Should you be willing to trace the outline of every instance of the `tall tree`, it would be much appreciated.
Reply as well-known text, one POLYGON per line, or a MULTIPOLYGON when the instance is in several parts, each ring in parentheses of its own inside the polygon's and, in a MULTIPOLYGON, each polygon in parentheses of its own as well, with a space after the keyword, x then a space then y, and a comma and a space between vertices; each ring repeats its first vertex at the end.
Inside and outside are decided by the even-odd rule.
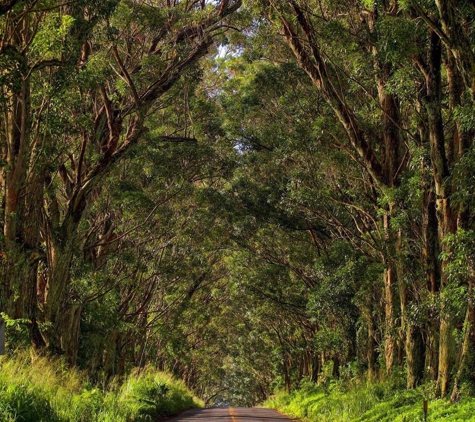
MULTIPOLYGON (((207 52, 224 27, 224 20, 240 7, 240 1, 225 1, 212 5, 205 5, 198 1, 177 3, 128 1, 94 2, 85 1, 67 5, 36 1, 21 3, 3 15, 4 34, 1 54, 6 62, 4 97, 4 155, 7 165, 3 169, 4 225, 6 260, 2 305, 7 314, 32 319, 33 341, 40 346, 43 342, 36 325, 37 313, 36 294, 38 261, 44 261, 47 273, 41 294, 45 297, 42 318, 50 328, 42 333, 51 350, 67 350, 72 341, 68 336, 78 324, 78 315, 68 304, 65 295, 71 279, 71 264, 79 242, 79 229, 85 210, 93 201, 95 189, 106 181, 105 176, 138 142, 143 141, 149 116, 166 102, 166 98, 185 72, 192 68, 207 52)), ((176 141, 189 140, 186 132, 173 136, 164 129, 163 140, 176 141)))

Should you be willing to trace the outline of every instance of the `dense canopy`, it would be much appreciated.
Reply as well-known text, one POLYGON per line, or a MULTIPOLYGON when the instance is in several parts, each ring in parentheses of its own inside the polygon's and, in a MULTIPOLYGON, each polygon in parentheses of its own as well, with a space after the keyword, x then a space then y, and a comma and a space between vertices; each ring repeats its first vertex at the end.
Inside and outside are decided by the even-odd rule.
POLYGON ((73 0, 0 0, 0 225, 0 309, 8 327, 8 348, 30 346, 65 358, 69 365, 85 369, 95 378, 109 378, 149 364, 175 373, 210 404, 231 403, 250 405, 266 398, 277 388, 295 388, 305 381, 325 383, 328 379, 349 376, 370 377, 403 369, 409 390, 425 382, 436 382, 438 394, 456 399, 475 388, 475 194, 474 108, 475 92, 475 7, 470 0, 284 0, 73 0))

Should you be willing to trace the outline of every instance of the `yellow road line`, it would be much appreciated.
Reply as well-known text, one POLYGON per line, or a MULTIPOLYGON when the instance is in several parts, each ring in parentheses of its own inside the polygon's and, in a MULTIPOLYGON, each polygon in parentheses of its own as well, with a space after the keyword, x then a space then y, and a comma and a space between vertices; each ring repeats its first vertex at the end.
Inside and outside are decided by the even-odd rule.
POLYGON ((232 419, 232 422, 238 422, 237 419, 237 414, 236 414, 234 409, 231 407, 230 406, 229 411, 230 415, 232 419))

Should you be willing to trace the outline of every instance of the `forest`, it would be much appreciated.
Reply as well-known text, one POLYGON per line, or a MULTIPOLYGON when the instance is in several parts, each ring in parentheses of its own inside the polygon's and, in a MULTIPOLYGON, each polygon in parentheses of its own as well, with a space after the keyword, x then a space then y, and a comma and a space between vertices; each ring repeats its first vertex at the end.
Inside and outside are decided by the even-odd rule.
POLYGON ((436 396, 455 402, 475 395, 475 112, 475 2, 469 0, 4 0, 0 2, 0 311, 7 327, 7 355, 32 348, 42 356, 60 357, 68 367, 86 372, 94 384, 108 381, 149 365, 178 377, 208 405, 227 403, 250 406, 269 398, 277 390, 291 391, 309 383, 326 385, 331 380, 355 378, 375 381, 398 373, 408 391, 430 385, 436 396))

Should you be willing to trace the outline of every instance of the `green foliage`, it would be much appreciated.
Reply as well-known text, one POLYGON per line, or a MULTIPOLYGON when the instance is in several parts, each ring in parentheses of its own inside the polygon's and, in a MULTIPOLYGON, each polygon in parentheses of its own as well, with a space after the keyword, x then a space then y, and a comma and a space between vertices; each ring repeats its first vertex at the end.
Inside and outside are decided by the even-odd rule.
POLYGON ((475 421, 475 399, 466 399, 452 405, 448 400, 438 400, 426 395, 426 386, 421 386, 418 390, 405 391, 404 386, 404 376, 392 374, 391 378, 370 383, 360 380, 348 383, 348 381, 333 383, 329 389, 318 386, 308 385, 299 390, 288 393, 279 393, 264 404, 267 407, 275 408, 287 414, 306 422, 376 422, 382 421, 415 422, 424 420, 423 403, 425 399, 429 399, 428 416, 427 421, 475 421))
MULTIPOLYGON (((0 16, 1 29, 5 29, 0 57, 1 108, 5 115, 0 133, 4 153, 0 160, 3 205, 14 204, 15 212, 1 217, 2 298, 19 319, 6 319, 9 350, 28 345, 36 321, 51 347, 64 348, 68 359, 89 371, 92 381, 107 384, 117 373, 124 377, 132 367, 150 363, 173 372, 211 402, 253 405, 273 389, 303 385, 306 396, 296 394, 307 416, 320 414, 332 421, 339 415, 402 419, 395 409, 406 409, 413 421, 421 417, 410 410, 425 392, 403 392, 400 372, 395 380, 362 386, 360 394, 331 379, 340 369, 343 380, 355 380, 378 359, 382 364, 387 333, 399 339, 397 365, 404 366, 403 345, 407 327, 420 326, 428 352, 437 336, 441 309, 452 317, 455 363, 462 357, 463 324, 474 265, 475 154, 469 140, 473 138, 473 94, 455 86, 470 82, 470 64, 459 62, 474 43, 474 18, 468 2, 453 10, 454 24, 446 25, 434 2, 419 1, 428 19, 406 1, 390 2, 379 0, 296 0, 292 2, 248 0, 237 14, 225 19, 217 10, 241 2, 79 0, 70 2, 19 2, 13 12, 0 16), (439 70, 428 26, 436 16, 447 38, 457 32, 456 42, 444 42, 439 70), (437 146, 443 153, 445 187, 436 178, 437 146), (459 223, 465 227, 439 243, 438 233, 459 223), (444 118, 436 138, 428 114, 444 118), (445 225, 443 202, 453 206, 446 215, 460 213, 445 225), (319 391, 310 384, 319 377, 326 382, 319 391), (295 32, 293 49, 284 42, 295 32), (443 248, 442 267, 436 257, 443 248), (207 44, 213 39, 223 48, 207 44)), ((49 389, 40 388, 36 373, 18 371, 18 380, 4 371, 0 378, 5 404, 0 410, 5 420, 98 421, 151 420, 193 405, 185 390, 147 368, 107 390, 89 385, 78 373, 72 381, 59 361, 57 369, 42 368, 51 380, 49 389)), ((462 389, 467 396, 474 391, 468 376, 462 389)))
POLYGON ((457 232, 451 235, 447 236, 444 240, 448 247, 448 252, 441 254, 441 258, 447 261, 449 275, 454 282, 453 284, 458 286, 457 282, 465 282, 474 275, 475 261, 475 230, 468 230, 458 229, 457 232))
POLYGON ((48 14, 46 18, 42 21, 37 33, 31 46, 32 53, 40 60, 51 60, 53 59, 60 60, 63 49, 63 42, 74 22, 74 17, 67 15, 62 15, 48 14))
POLYGON ((151 421, 160 416, 169 416, 190 408, 196 407, 196 403, 190 395, 184 383, 173 380, 169 375, 157 373, 151 368, 146 368, 141 372, 129 377, 121 388, 117 403, 126 415, 128 420, 141 421, 151 421))
POLYGON ((0 383, 0 420, 5 421, 13 420, 17 421, 32 422, 38 421, 43 422, 49 421, 53 422, 60 421, 49 402, 38 389, 33 388, 22 385, 10 385, 0 383))
POLYGON ((402 64, 407 60, 409 60, 418 53, 416 40, 417 36, 418 26, 414 25, 412 21, 404 17, 385 16, 377 21, 376 30, 378 33, 377 41, 378 55, 384 62, 402 64))
POLYGON ((16 319, 11 318, 3 312, 0 315, 5 322, 6 328, 6 338, 8 338, 7 347, 10 347, 12 352, 14 348, 27 346, 29 343, 29 331, 31 323, 28 319, 24 318, 16 319))
MULTIPOLYGON (((459 206, 464 210, 472 210, 475 205, 475 199, 472 191, 475 181, 475 149, 471 148, 460 160, 458 160, 455 166, 453 175, 450 181, 454 189, 454 192, 452 196, 454 203, 459 206)), ((473 116, 472 112, 469 116, 473 116)))
POLYGON ((13 358, 1 358, 0 383, 0 422, 107 422, 152 421, 161 416, 171 415, 186 409, 200 405, 192 396, 183 383, 174 379, 169 374, 159 373, 152 368, 146 368, 140 373, 131 374, 121 383, 114 382, 106 390, 90 385, 85 375, 68 368, 59 360, 52 361, 26 351, 18 354, 13 358))

